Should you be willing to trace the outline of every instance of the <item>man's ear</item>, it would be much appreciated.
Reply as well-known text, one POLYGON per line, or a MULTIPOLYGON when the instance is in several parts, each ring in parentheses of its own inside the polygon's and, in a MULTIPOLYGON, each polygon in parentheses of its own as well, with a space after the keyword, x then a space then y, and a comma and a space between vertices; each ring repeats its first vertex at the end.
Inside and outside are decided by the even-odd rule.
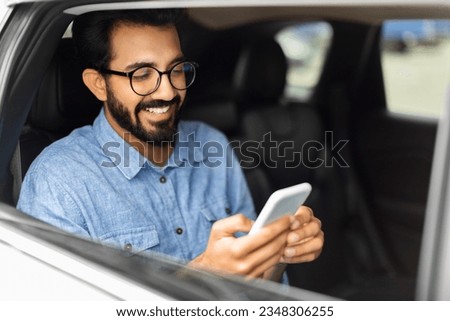
POLYGON ((106 101, 107 99, 106 84, 104 77, 97 70, 88 68, 83 71, 82 75, 83 81, 84 83, 93 94, 101 101, 106 101))

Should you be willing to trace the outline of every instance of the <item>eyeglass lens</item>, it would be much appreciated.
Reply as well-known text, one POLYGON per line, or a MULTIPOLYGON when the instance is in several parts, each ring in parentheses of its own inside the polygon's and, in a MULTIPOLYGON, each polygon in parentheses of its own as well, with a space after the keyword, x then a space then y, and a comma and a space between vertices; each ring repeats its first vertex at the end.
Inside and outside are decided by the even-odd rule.
MULTIPOLYGON (((134 91, 140 95, 147 95, 157 90, 160 83, 160 74, 155 68, 149 67, 143 67, 136 70, 131 77, 131 84, 134 91)), ((194 81, 196 72, 193 64, 189 62, 183 62, 177 64, 171 68, 168 77, 173 87, 179 90, 183 90, 189 87, 194 81)))

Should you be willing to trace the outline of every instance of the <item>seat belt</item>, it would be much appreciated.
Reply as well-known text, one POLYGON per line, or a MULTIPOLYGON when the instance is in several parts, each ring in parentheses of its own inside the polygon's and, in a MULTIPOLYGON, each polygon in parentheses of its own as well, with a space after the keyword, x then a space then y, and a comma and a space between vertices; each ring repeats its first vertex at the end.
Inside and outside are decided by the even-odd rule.
MULTIPOLYGON (((345 191, 349 213, 354 217, 359 217, 361 223, 367 234, 369 243, 373 250, 375 258, 379 263, 379 267, 391 276, 396 275, 396 270, 390 260, 382 242, 382 239, 377 229, 370 209, 368 205, 366 197, 363 191, 363 187, 353 169, 352 168, 341 169, 345 182, 345 191)), ((348 128, 349 109, 350 104, 346 98, 345 86, 337 86, 331 90, 330 102, 333 102, 332 115, 333 129, 337 132, 340 139, 350 139, 348 128)), ((343 153, 344 158, 350 164, 354 163, 350 153, 344 148, 343 153)))
POLYGON ((13 177, 12 200, 13 198, 14 205, 16 205, 19 197, 20 191, 22 184, 22 170, 21 159, 20 144, 20 140, 17 144, 10 163, 10 171, 13 177))

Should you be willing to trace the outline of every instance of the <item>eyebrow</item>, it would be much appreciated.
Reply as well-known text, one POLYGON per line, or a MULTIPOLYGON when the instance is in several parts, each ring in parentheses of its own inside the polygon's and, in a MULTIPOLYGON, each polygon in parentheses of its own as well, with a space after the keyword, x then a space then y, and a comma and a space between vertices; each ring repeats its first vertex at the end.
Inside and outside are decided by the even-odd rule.
MULTIPOLYGON (((141 61, 143 62, 139 62, 133 63, 125 67, 125 70, 132 71, 130 70, 134 70, 138 68, 146 66, 147 67, 151 67, 156 68, 156 64, 153 62, 149 62, 141 61)), ((175 58, 168 64, 169 66, 182 61, 186 60, 186 59, 184 55, 181 55, 175 58)))

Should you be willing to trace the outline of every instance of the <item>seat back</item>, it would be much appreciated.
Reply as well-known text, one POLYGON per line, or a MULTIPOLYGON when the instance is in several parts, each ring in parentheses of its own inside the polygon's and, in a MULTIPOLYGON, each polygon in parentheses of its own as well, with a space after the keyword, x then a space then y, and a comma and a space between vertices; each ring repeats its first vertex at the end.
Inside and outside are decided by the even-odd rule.
POLYGON ((21 181, 35 158, 41 153, 43 149, 55 141, 67 135, 74 129, 91 123, 99 112, 102 105, 83 83, 82 78, 82 66, 76 56, 72 38, 64 38, 58 47, 43 79, 35 100, 19 140, 18 149, 18 158, 15 165, 14 177, 16 186, 13 197, 17 202, 21 181))
POLYGON ((258 152, 273 188, 277 189, 305 181, 314 182, 314 172, 313 168, 319 156, 319 149, 311 145, 322 140, 323 131, 319 115, 309 105, 293 105, 283 102, 282 98, 286 84, 287 60, 279 44, 272 38, 264 38, 250 44, 245 48, 239 61, 235 79, 236 100, 241 118, 241 125, 245 139, 259 143, 258 152))

